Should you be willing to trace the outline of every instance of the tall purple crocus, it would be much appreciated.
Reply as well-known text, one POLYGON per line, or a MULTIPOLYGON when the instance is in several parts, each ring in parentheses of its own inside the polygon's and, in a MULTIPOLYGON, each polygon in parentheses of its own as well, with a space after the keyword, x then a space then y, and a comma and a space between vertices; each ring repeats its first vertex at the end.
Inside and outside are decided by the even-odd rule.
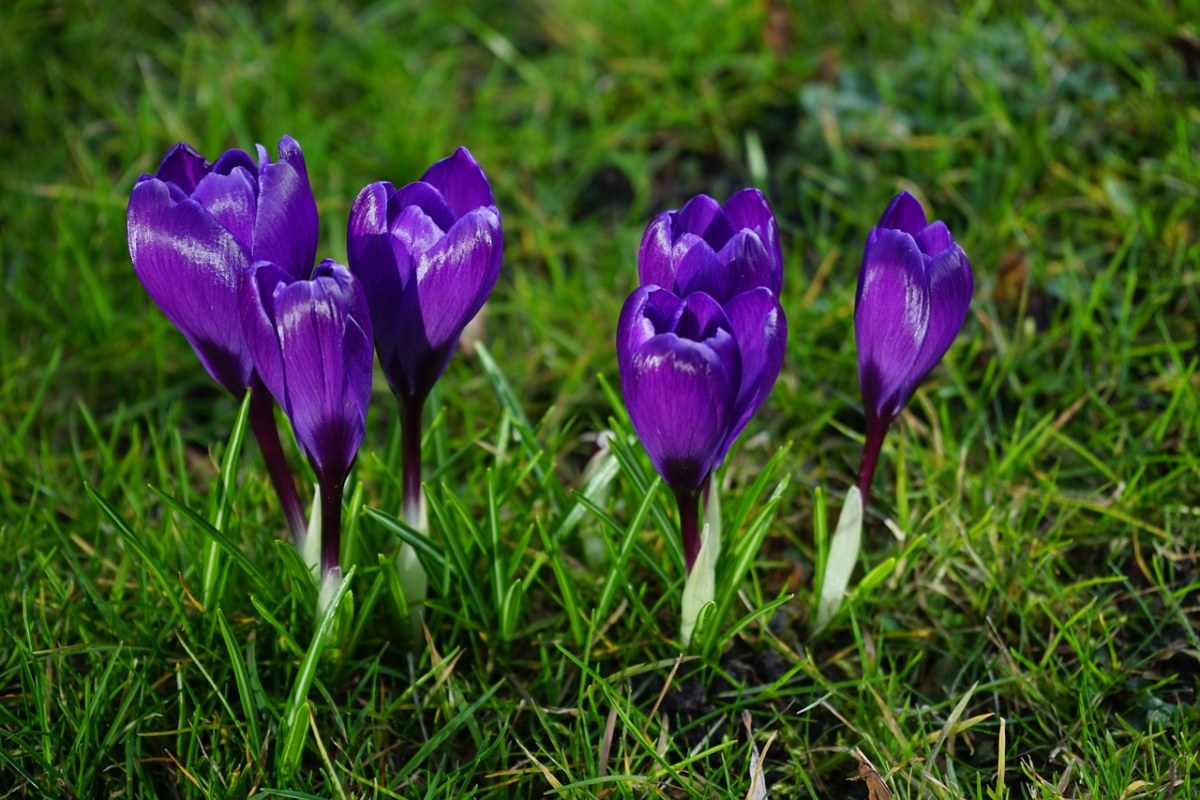
POLYGON ((966 318, 973 290, 973 276, 967 256, 941 221, 928 222, 921 204, 907 191, 896 196, 868 237, 858 283, 855 308, 855 332, 861 389, 866 417, 866 439, 858 483, 865 505, 887 428, 904 407, 915 389, 947 351, 966 318))
POLYGON ((271 396, 263 390, 241 331, 237 297, 239 280, 255 260, 271 261, 296 278, 311 271, 317 246, 317 212, 300 146, 286 135, 278 144, 279 162, 272 163, 266 149, 258 145, 257 160, 243 150, 227 150, 212 164, 187 144, 178 144, 169 151, 154 174, 143 174, 132 189, 127 218, 128 245, 135 271, 151 298, 187 339, 210 375, 237 398, 252 389, 250 420, 294 537, 299 541, 305 530, 305 514, 285 459, 274 420, 271 396))
POLYGON ((447 366, 465 326, 480 311, 498 279, 503 249, 500 217, 489 181, 467 149, 460 146, 452 155, 433 164, 420 180, 397 189, 389 182, 375 182, 362 189, 351 210, 348 228, 349 265, 364 287, 369 303, 380 364, 400 404, 404 459, 404 503, 406 520, 418 527, 421 514, 421 416, 426 397, 447 366))
POLYGON ((786 319, 777 295, 782 282, 782 260, 776 223, 764 196, 751 188, 736 194, 723 206, 704 194, 692 199, 680 210, 660 213, 647 228, 639 253, 639 274, 643 285, 626 300, 618 326, 617 348, 622 387, 632 423, 654 465, 675 494, 679 506, 686 567, 690 573, 700 549, 699 494, 773 386, 781 368, 786 341, 786 319))
POLYGON ((343 486, 363 439, 372 379, 372 328, 363 288, 347 268, 327 258, 316 267, 310 279, 297 279, 273 262, 257 262, 243 279, 240 294, 240 315, 247 346, 263 382, 284 409, 291 422, 296 439, 317 476, 321 510, 321 565, 324 587, 340 573, 339 554, 343 486))

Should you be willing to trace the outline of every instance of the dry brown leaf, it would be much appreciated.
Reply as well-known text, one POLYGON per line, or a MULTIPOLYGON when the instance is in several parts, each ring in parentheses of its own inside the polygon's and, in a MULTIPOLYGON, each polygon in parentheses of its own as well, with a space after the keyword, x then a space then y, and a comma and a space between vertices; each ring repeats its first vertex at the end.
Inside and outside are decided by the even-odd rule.
POLYGON ((874 766, 860 749, 855 748, 854 755, 858 762, 857 776, 850 780, 863 781, 867 784, 868 800, 892 800, 893 795, 874 766))

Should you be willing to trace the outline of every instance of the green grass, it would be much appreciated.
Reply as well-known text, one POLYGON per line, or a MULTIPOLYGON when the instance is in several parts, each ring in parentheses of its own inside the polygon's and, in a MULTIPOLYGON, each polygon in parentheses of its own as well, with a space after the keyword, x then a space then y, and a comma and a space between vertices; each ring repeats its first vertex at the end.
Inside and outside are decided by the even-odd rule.
POLYGON ((438 8, 419 3, 201 5, 11 2, 0 11, 0 282, 0 566, 0 795, 16 797, 746 797, 752 781, 745 711, 774 797, 866 798, 855 749, 872 762, 896 798, 1188 798, 1200 794, 1200 609, 1200 292, 1200 120, 1193 2, 1093 3, 634 3, 567 0, 438 8), (406 642, 378 556, 395 548, 400 500, 398 414, 380 377, 353 481, 343 564, 356 566, 346 599, 316 642, 312 594, 282 538, 285 524, 253 445, 226 459, 239 405, 220 391, 139 286, 125 250, 124 209, 132 181, 181 139, 210 154, 287 134, 302 142, 322 216, 321 253, 344 259, 346 214, 359 187, 373 180, 409 181, 460 143, 468 145, 494 181, 507 235, 503 275, 487 310, 483 350, 457 355, 429 408, 426 447, 432 526, 426 642, 406 642), (676 640, 682 567, 671 504, 613 401, 615 316, 636 278, 636 245, 649 216, 702 191, 721 197, 752 183, 768 192, 783 226, 790 342, 780 384, 733 452, 722 478, 727 551, 728 608, 703 655, 682 657, 676 640), (888 437, 852 595, 820 638, 810 638, 818 488, 835 513, 856 469, 862 423, 852 336, 853 292, 865 233, 897 189, 911 187, 956 234, 975 264, 976 298, 963 334, 888 437), (215 602, 197 599, 225 462, 232 475, 215 602), (603 491, 582 481, 595 433, 615 425, 618 468, 603 491))

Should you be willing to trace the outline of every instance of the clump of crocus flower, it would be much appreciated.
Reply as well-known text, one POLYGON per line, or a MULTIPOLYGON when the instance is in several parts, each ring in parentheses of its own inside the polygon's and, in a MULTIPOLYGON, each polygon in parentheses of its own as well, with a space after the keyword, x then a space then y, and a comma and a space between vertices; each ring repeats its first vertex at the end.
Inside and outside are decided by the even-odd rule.
POLYGON ((169 151, 154 174, 143 174, 132 189, 127 218, 128 244, 135 271, 152 299, 187 339, 211 377, 239 399, 251 388, 250 421, 297 546, 302 546, 307 519, 285 459, 274 420, 272 402, 257 373, 239 321, 237 294, 239 282, 255 261, 270 261, 292 277, 308 276, 314 263, 318 232, 317 212, 301 150, 294 140, 285 136, 278 145, 279 161, 274 163, 260 144, 256 158, 241 150, 227 150, 212 164, 187 144, 178 144, 169 151))
POLYGON ((866 440, 857 483, 865 505, 886 431, 908 401, 917 386, 945 354, 965 320, 973 291, 973 277, 969 261, 942 221, 927 222, 923 208, 912 195, 904 191, 894 198, 868 237, 858 284, 854 317, 861 389, 866 417, 866 440))
MULTIPOLYGON (((421 531, 426 527, 421 482, 421 417, 428 394, 448 364, 464 328, 482 308, 498 278, 503 252, 501 221, 489 181, 468 150, 462 147, 431 166, 419 181, 397 188, 387 182, 371 183, 360 192, 350 212, 347 243, 350 268, 361 281, 368 297, 380 365, 400 405, 403 446, 404 513, 407 524, 421 531)), ((398 562, 410 600, 424 594, 424 576, 411 548, 403 545, 398 562)))
POLYGON ((247 344, 258 373, 290 419, 297 441, 317 476, 321 522, 321 588, 319 608, 323 608, 341 578, 339 555, 343 487, 363 439, 372 379, 372 326, 363 289, 349 269, 327 258, 307 277, 298 279, 271 261, 258 261, 242 281, 239 310, 247 344))
MULTIPOLYGON (((777 295, 782 282, 782 260, 776 223, 764 196, 749 188, 732 196, 724 206, 704 194, 692 199, 681 210, 662 212, 651 222, 643 238, 638 261, 642 286, 627 299, 618 324, 617 350, 622 389, 632 424, 656 469, 674 493, 679 508, 681 536, 689 585, 703 545, 699 511, 700 497, 732 445, 771 390, 781 368, 786 341, 786 319, 777 295)), ((705 587, 694 600, 702 606, 711 592, 718 534, 709 528, 707 574, 697 578, 705 587)), ((695 619, 691 596, 685 592, 683 638, 688 640, 695 619)))

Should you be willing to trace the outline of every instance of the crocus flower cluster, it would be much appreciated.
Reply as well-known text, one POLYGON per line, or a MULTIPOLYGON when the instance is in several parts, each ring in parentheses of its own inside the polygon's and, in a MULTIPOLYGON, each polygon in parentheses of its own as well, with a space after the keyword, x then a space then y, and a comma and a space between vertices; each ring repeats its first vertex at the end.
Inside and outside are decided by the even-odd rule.
POLYGON ((283 455, 273 417, 271 397, 263 388, 240 325, 237 299, 240 279, 256 261, 269 261, 296 278, 310 272, 317 248, 318 218, 302 152, 294 140, 286 136, 279 143, 279 162, 272 163, 265 148, 258 147, 257 160, 242 150, 228 150, 212 164, 185 143, 171 148, 154 174, 142 174, 133 188, 127 215, 128 244, 135 271, 152 299, 188 340, 210 376, 238 398, 252 388, 251 424, 298 545, 306 530, 305 513, 283 455))
MULTIPOLYGON (((185 143, 171 149, 154 174, 139 177, 128 204, 128 243, 135 271, 151 297, 187 339, 211 377, 236 396, 251 392, 251 422, 298 546, 309 528, 275 428, 272 398, 282 407, 317 478, 323 598, 340 577, 339 544, 343 488, 363 440, 371 390, 373 349, 400 406, 404 454, 404 514, 411 527, 425 528, 421 481, 421 417, 426 398, 446 368, 465 327, 485 304, 498 278, 504 248, 501 221, 489 181, 465 147, 432 165, 418 181, 401 186, 379 181, 362 189, 347 222, 348 267, 327 258, 316 265, 318 215, 299 144, 285 136, 275 163, 260 145, 255 156, 231 149, 211 163, 185 143)), ((715 575, 715 542, 692 577, 702 547, 699 506, 710 480, 775 384, 784 358, 788 325, 779 298, 784 276, 777 223, 762 192, 746 188, 721 204, 704 194, 655 217, 645 231, 638 255, 639 286, 624 303, 615 337, 622 389, 633 425, 652 462, 677 499, 689 589, 685 589, 685 642, 715 575)), ((858 488, 865 503, 886 431, 919 384, 945 353, 965 320, 973 288, 970 263, 941 221, 928 222, 920 204, 906 192, 894 198, 867 240, 856 296, 855 329, 867 432, 858 488)), ((410 601, 424 594, 424 576, 410 547, 397 556, 410 601)))
POLYGON ((886 431, 908 401, 917 386, 945 354, 965 320, 973 291, 973 276, 967 256, 941 221, 928 222, 921 204, 907 191, 896 195, 868 237, 858 282, 854 318, 861 390, 866 418, 866 439, 858 484, 865 505, 886 431))
POLYGON ((617 349, 622 388, 633 426, 657 470, 678 500, 686 568, 690 573, 700 549, 698 510, 699 493, 772 388, 781 368, 786 340, 786 319, 777 296, 782 283, 782 259, 776 222, 763 194, 748 188, 732 196, 723 206, 704 194, 693 198, 681 210, 661 212, 650 224, 643 237, 638 262, 641 286, 628 297, 618 322, 617 349))
POLYGON ((419 450, 421 406, 446 366, 463 328, 480 309, 497 280, 502 251, 499 214, 486 176, 464 147, 433 165, 419 181, 397 190, 387 183, 370 184, 358 197, 349 222, 350 269, 328 259, 313 267, 317 246, 318 216, 299 144, 285 136, 275 164, 260 145, 257 160, 242 150, 228 150, 211 164, 185 143, 171 149, 154 175, 143 175, 134 186, 128 210, 129 249, 137 275, 157 305, 185 336, 211 376, 236 396, 251 389, 251 420, 298 545, 303 551, 307 523, 274 426, 272 396, 285 409, 300 447, 317 477, 320 514, 322 597, 340 577, 339 546, 343 487, 363 439, 371 387, 373 346, 404 409, 406 452, 406 505, 420 506, 419 450))

